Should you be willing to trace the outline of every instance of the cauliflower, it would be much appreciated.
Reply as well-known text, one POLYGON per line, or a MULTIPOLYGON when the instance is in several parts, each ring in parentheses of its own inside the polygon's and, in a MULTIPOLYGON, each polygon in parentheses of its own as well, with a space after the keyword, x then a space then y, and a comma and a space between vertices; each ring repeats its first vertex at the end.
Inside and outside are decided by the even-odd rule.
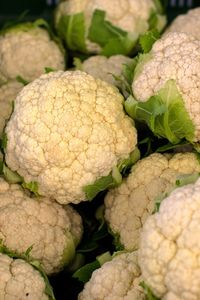
POLYGON ((1 106, 0 113, 0 135, 2 134, 6 121, 7 120, 8 120, 12 111, 12 103, 15 99, 20 90, 22 89, 24 85, 23 84, 13 80, 14 81, 9 81, 1 86, 0 87, 0 108, 1 106))
POLYGON ((200 179, 194 184, 189 184, 177 189, 171 193, 169 197, 165 198, 161 204, 159 212, 149 217, 145 223, 141 235, 139 255, 139 262, 141 269, 143 278, 156 296, 160 297, 164 300, 200 300, 200 264, 199 260, 200 246, 200 179))
POLYGON ((140 275, 141 275, 139 267, 137 261, 137 252, 130 253, 124 253, 118 254, 110 261, 103 264, 102 267, 94 271, 91 278, 85 285, 83 291, 79 294, 78 299, 81 300, 139 300, 145 299, 145 295, 142 290, 139 286, 141 279, 140 275))
POLYGON ((8 166, 22 176, 27 183, 36 181, 38 188, 38 193, 55 199, 62 204, 72 203, 78 203, 87 199, 86 191, 88 186, 96 187, 96 180, 107 177, 120 161, 128 158, 130 153, 134 150, 137 140, 136 130, 132 121, 123 111, 123 98, 116 88, 81 71, 70 71, 66 72, 58 71, 43 75, 25 87, 18 95, 15 102, 15 108, 6 128, 7 139, 6 160, 8 166))
POLYGON ((200 89, 199 85, 200 75, 200 41, 194 39, 193 37, 183 33, 177 33, 171 32, 156 42, 150 52, 139 57, 139 61, 134 72, 134 77, 132 85, 133 94, 137 100, 130 96, 125 105, 128 113, 134 118, 146 122, 151 129, 157 136, 166 138, 172 143, 178 143, 182 138, 186 138, 190 142, 194 143, 200 141, 200 120, 199 116, 200 110, 199 99, 200 89))
POLYGON ((31 251, 31 257, 40 261, 47 274, 58 272, 73 259, 75 252, 75 248, 80 240, 82 235, 82 224, 80 216, 70 207, 67 206, 64 208, 52 200, 45 198, 31 198, 22 190, 20 186, 14 184, 10 185, 1 178, 0 179, 0 238, 5 246, 9 249, 20 254, 24 253, 28 248, 33 247, 31 251))
POLYGON ((200 34, 199 30, 200 22, 200 7, 198 7, 194 9, 190 9, 187 13, 188 14, 178 15, 167 29, 166 32, 182 32, 187 33, 193 36, 197 39, 200 40, 200 34))
POLYGON ((114 234, 119 237, 120 243, 125 249, 130 251, 138 249, 140 233, 143 225, 149 215, 154 211, 156 199, 165 194, 173 188, 177 179, 181 176, 198 172, 200 172, 200 165, 195 153, 178 153, 174 155, 165 155, 156 153, 139 161, 133 166, 130 174, 118 188, 113 189, 108 192, 105 198, 105 218, 114 234))
POLYGON ((0 254, 0 299, 11 300, 11 299, 20 300, 46 300, 50 299, 45 291, 46 285, 44 279, 38 271, 25 261, 21 259, 13 259, 5 254, 0 254))
POLYGON ((81 66, 82 71, 86 72, 96 78, 98 78, 107 82, 113 85, 118 85, 118 83, 113 76, 119 76, 122 74, 123 68, 124 65, 130 63, 132 60, 128 57, 121 55, 116 55, 109 57, 111 58, 107 58, 104 56, 97 55, 89 58, 84 61, 81 66))
POLYGON ((31 81, 38 77, 45 72, 45 67, 50 67, 54 69, 59 69, 64 70, 65 66, 65 60, 64 55, 59 46, 55 41, 51 39, 50 35, 46 29, 40 28, 37 22, 31 23, 23 23, 9 28, 1 33, 0 38, 0 76, 9 79, 14 79, 18 76, 22 77, 29 81, 31 81))
POLYGON ((110 1, 102 0, 75 0, 69 0, 60 3, 56 11, 56 19, 55 21, 57 30, 60 36, 65 40, 66 44, 69 49, 84 52, 100 53, 107 56, 118 54, 122 54, 127 55, 131 53, 138 39, 139 35, 147 31, 152 25, 162 30, 166 22, 165 16, 161 15, 163 11, 161 3, 159 1, 149 0, 108 0, 110 1), (153 18, 154 22, 150 22, 153 18))

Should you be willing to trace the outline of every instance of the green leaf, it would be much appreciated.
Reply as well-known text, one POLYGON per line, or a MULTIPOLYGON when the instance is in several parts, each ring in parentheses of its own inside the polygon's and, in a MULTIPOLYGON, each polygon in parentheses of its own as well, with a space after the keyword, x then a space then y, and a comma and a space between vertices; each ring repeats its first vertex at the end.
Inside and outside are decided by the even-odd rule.
POLYGON ((13 171, 10 169, 4 164, 3 165, 3 175, 6 180, 7 181, 12 184, 18 183, 22 183, 23 179, 18 173, 13 171))
POLYGON ((73 64, 76 70, 82 70, 83 69, 82 64, 82 62, 80 58, 76 57, 74 57, 73 60, 73 64))
POLYGON ((181 187, 188 184, 194 184, 196 182, 200 175, 200 173, 196 172, 195 173, 189 174, 184 174, 178 175, 176 181, 176 185, 177 187, 181 187))
POLYGON ((89 30, 88 36, 89 40, 101 46, 102 50, 101 54, 107 56, 118 54, 122 54, 126 55, 130 54, 138 39, 138 35, 129 33, 111 24, 109 21, 105 20, 106 16, 106 12, 101 10, 95 10, 93 14, 91 24, 89 30))
POLYGON ((139 54, 137 57, 137 62, 136 66, 134 70, 133 79, 136 80, 141 73, 145 64, 152 59, 152 54, 150 53, 145 53, 143 54, 139 54))
POLYGON ((147 300, 162 300, 160 299, 154 295, 152 291, 148 285, 143 281, 139 284, 144 290, 144 292, 147 298, 147 300))
POLYGON ((5 151, 5 150, 7 146, 7 142, 8 140, 7 135, 4 130, 1 138, 1 147, 0 145, 1 150, 5 151))
POLYGON ((147 31, 147 32, 140 36, 139 43, 140 44, 143 51, 143 53, 147 53, 151 50, 153 45, 155 42, 156 41, 160 38, 160 34, 157 29, 152 29, 151 31, 147 31))
POLYGON ((134 119, 145 122, 156 136, 166 138, 173 144, 177 144, 184 138, 190 142, 192 142, 194 138, 194 125, 191 120, 188 113, 185 108, 183 100, 177 88, 174 80, 168 80, 165 85, 156 95, 151 97, 148 101, 144 102, 137 102, 133 97, 128 99, 127 103, 125 103, 125 108, 128 114, 134 119))
POLYGON ((93 272, 97 269, 101 267, 100 263, 96 260, 91 263, 89 263, 85 265, 76 271, 72 276, 72 277, 77 279, 82 282, 85 283, 89 281, 91 277, 93 272))
POLYGON ((86 35, 85 22, 85 18, 83 13, 76 13, 78 14, 71 15, 61 16, 57 25, 57 30, 59 35, 65 42, 67 46, 70 50, 83 52, 85 53, 87 52, 86 48, 85 33, 86 35))
POLYGON ((140 156, 140 152, 138 148, 136 147, 134 151, 132 152, 128 158, 121 161, 118 165, 118 169, 123 175, 126 174, 127 170, 131 170, 129 169, 139 160, 141 155, 140 156))
POLYGON ((52 73, 50 72, 55 72, 56 70, 50 67, 45 67, 45 74, 52 73))
POLYGON ((20 83, 21 83, 25 86, 30 82, 28 81, 19 75, 16 77, 16 80, 20 83))
POLYGON ((179 143, 174 145, 175 144, 169 143, 168 143, 165 145, 158 147, 155 152, 159 152, 160 153, 168 151, 174 149, 179 148, 183 146, 187 146, 191 145, 190 143, 184 140, 179 143))
POLYGON ((39 192, 38 191, 39 187, 37 182, 33 181, 27 183, 23 181, 22 186, 23 188, 27 189, 33 193, 36 195, 34 196, 40 196, 39 192))
POLYGON ((105 263, 112 260, 112 257, 109 251, 106 252, 96 257, 96 259, 99 263, 101 267, 104 263, 105 263))

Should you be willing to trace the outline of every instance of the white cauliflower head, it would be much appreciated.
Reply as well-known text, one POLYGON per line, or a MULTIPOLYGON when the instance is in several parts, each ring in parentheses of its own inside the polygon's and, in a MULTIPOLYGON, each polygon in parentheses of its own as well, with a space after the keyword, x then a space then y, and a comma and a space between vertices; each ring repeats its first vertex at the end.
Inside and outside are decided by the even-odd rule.
POLYGON ((14 79, 18 76, 24 77, 27 81, 31 81, 38 77, 45 72, 45 68, 48 67, 60 70, 64 70, 65 66, 65 60, 64 55, 56 42, 52 40, 49 34, 45 29, 35 26, 34 23, 25 23, 9 28, 4 33, 0 35, 0 75, 8 79, 14 79))
POLYGON ((64 208, 52 200, 45 198, 31 198, 17 185, 10 185, 2 179, 0 179, 0 238, 5 246, 12 251, 22 254, 25 253, 28 248, 33 247, 30 254, 34 258, 41 262, 43 267, 47 274, 58 272, 73 259, 75 252, 75 248, 80 240, 82 233, 82 222, 80 216, 70 207, 66 207, 64 208))
POLYGON ((56 13, 56 25, 58 32, 65 41, 67 45, 71 50, 86 51, 97 53, 102 52, 108 56, 115 54, 130 54, 137 41, 138 37, 150 28, 150 19, 153 14, 157 23, 155 26, 160 30, 162 30, 166 22, 165 17, 161 16, 162 8, 158 0, 156 4, 154 0, 108 0, 110 1, 102 0, 75 0, 69 0, 60 3, 57 8, 56 13), (120 44, 120 38, 122 42, 120 44))
POLYGON ((142 300, 146 298, 139 284, 142 281, 140 276, 141 274, 140 269, 138 265, 137 258, 137 252, 133 252, 131 253, 124 253, 116 255, 112 260, 103 264, 102 267, 94 271, 91 278, 85 285, 83 291, 79 294, 78 299, 81 300, 138 300, 142 300))
POLYGON ((23 84, 13 80, 14 81, 9 81, 4 84, 1 86, 0 87, 0 130, 0 135, 2 134, 6 121, 8 120, 12 111, 12 103, 15 99, 20 90, 22 89, 24 85, 23 84))
POLYGON ((120 161, 128 157, 135 148, 137 140, 136 131, 130 118, 123 112, 123 98, 116 88, 81 71, 71 71, 65 72, 59 71, 43 75, 22 90, 15 101, 15 108, 10 120, 7 125, 6 132, 8 140, 6 151, 6 162, 11 169, 18 172, 24 178, 25 182, 33 181, 38 183, 38 194, 49 196, 64 204, 71 202, 76 203, 87 199, 83 188, 91 184, 103 176, 107 176, 120 161))
POLYGON ((144 280, 156 296, 160 297, 165 300, 189 300, 198 300, 200 297, 200 264, 199 260, 200 248, 200 179, 194 184, 190 184, 177 189, 171 193, 169 197, 165 198, 161 204, 159 212, 149 217, 144 225, 141 235, 139 254, 139 262, 144 280))
MULTIPOLYGON (((168 119, 168 125, 155 121, 155 127, 159 126, 157 133, 159 136, 163 136, 163 130, 171 142, 177 142, 176 139, 185 137, 191 142, 200 141, 200 120, 199 115, 200 111, 199 98, 200 89, 199 85, 200 75, 200 41, 195 39, 190 35, 182 33, 170 32, 155 43, 150 53, 143 56, 135 70, 135 74, 132 86, 133 93, 139 103, 142 103, 141 106, 153 96, 158 94, 158 98, 150 101, 162 101, 163 105, 160 106, 161 114, 163 119, 163 106, 169 114, 168 119), (182 130, 184 123, 190 124, 182 130), (188 129, 187 133, 184 132, 188 129)), ((160 113, 153 112, 157 117, 160 113)))
POLYGON ((120 244, 124 246, 124 248, 130 251, 133 250, 138 249, 141 230, 148 216, 154 211, 155 207, 156 199, 170 191, 175 185, 177 179, 181 176, 198 172, 200 172, 200 165, 195 153, 178 153, 174 155, 166 155, 155 153, 139 161, 133 166, 130 174, 122 183, 118 188, 113 189, 108 192, 105 198, 105 218, 109 225, 113 233, 119 237, 120 244))
POLYGON ((200 34, 199 30, 200 24, 200 9, 198 6, 197 8, 191 9, 186 13, 188 14, 179 15, 176 17, 167 29, 166 32, 183 32, 191 35, 197 39, 200 40, 200 34))
POLYGON ((113 76, 114 75, 119 77, 122 73, 124 65, 129 64, 132 60, 132 59, 123 55, 115 55, 108 58, 104 56, 96 55, 97 56, 92 56, 84 61, 82 64, 82 69, 85 73, 86 72, 96 78, 98 78, 107 82, 113 85, 118 85, 118 83, 113 76))
POLYGON ((10 299, 21 300, 48 300, 49 298, 45 292, 46 285, 44 279, 38 271, 25 261, 21 259, 13 259, 6 255, 0 253, 0 299, 5 299, 12 300, 10 299))

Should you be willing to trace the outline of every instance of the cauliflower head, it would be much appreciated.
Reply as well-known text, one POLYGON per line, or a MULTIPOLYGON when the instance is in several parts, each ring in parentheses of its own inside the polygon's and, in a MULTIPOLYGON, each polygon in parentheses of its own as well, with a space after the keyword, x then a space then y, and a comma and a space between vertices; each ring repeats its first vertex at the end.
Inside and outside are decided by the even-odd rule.
POLYGON ((121 245, 123 245, 125 249, 131 251, 139 248, 139 239, 142 228, 148 216, 154 211, 156 199, 170 191, 174 186, 177 179, 181 176, 198 172, 200 172, 200 165, 195 153, 178 153, 174 155, 166 155, 155 153, 137 162, 132 168, 130 175, 124 179, 121 185, 117 188, 110 190, 105 197, 105 218, 109 225, 113 234, 117 236, 121 245))
POLYGON ((112 75, 119 76, 122 74, 124 65, 129 64, 132 60, 132 59, 123 55, 115 55, 108 58, 104 56, 97 55, 89 58, 84 61, 81 66, 83 71, 91 75, 96 78, 98 78, 107 82, 113 85, 118 85, 118 83, 112 75))
POLYGON ((80 240, 82 235, 82 223, 81 218, 76 211, 69 207, 64 208, 52 200, 45 198, 31 198, 17 185, 10 185, 2 179, 0 179, 0 238, 5 246, 12 251, 22 254, 26 252, 26 250, 32 246, 31 257, 41 262, 44 269, 47 274, 55 273, 59 271, 72 260, 75 254, 75 248, 80 240))
POLYGON ((199 89, 200 69, 200 41, 189 35, 182 33, 170 32, 159 40, 154 44, 152 50, 148 53, 140 56, 139 60, 134 73, 134 77, 132 85, 133 94, 137 102, 131 96, 126 104, 127 112, 130 107, 129 113, 134 118, 145 121, 156 135, 167 138, 171 143, 178 143, 182 138, 186 138, 189 142, 196 142, 200 140, 200 120, 199 116, 200 110, 199 99, 200 87, 199 89), (148 113, 145 114, 141 112, 147 111, 148 113))
POLYGON ((49 298, 45 292, 46 285, 44 280, 40 273, 29 264, 25 261, 21 259, 14 259, 4 254, 0 254, 0 298, 3 299, 29 300, 27 299, 36 300, 49 300, 49 298))
POLYGON ((194 184, 189 184, 177 189, 171 193, 169 197, 165 198, 161 204, 159 212, 149 217, 145 223, 141 235, 139 254, 139 262, 144 280, 152 290, 155 295, 163 299, 170 300, 174 299, 179 300, 198 300, 200 297, 200 276, 199 278, 200 268, 199 256, 200 250, 200 187, 200 179, 194 184))
POLYGON ((52 197, 62 204, 72 203, 78 203, 87 199, 84 188, 103 176, 107 176, 119 161, 128 158, 130 153, 134 150, 137 140, 136 130, 132 121, 123 111, 123 98, 116 88, 81 71, 70 71, 66 72, 58 71, 43 75, 25 87, 19 94, 15 102, 15 108, 10 120, 7 125, 6 132, 8 140, 6 150, 6 162, 11 169, 18 172, 24 178, 25 182, 38 182, 38 194, 52 197))
POLYGON ((94 271, 91 278, 85 285, 83 291, 79 294, 78 299, 81 300, 137 300, 141 300, 146 299, 142 289, 138 286, 141 280, 140 274, 141 275, 140 269, 138 265, 137 258, 137 252, 133 252, 131 253, 124 253, 116 255, 112 260, 103 264, 102 267, 94 271))
POLYGON ((162 15, 163 11, 162 6, 159 1, 149 0, 143 0, 139 1, 135 0, 108 0, 110 1, 102 0, 75 0, 69 0, 60 3, 57 8, 55 21, 57 30, 59 34, 65 41, 69 49, 84 52, 100 53, 107 56, 118 54, 130 55, 138 39, 139 35, 147 31, 151 26, 151 18, 153 17, 155 22, 155 26, 161 31, 165 25, 166 21, 165 17, 162 15))
POLYGON ((65 60, 64 55, 59 46, 54 40, 52 40, 49 34, 46 30, 35 25, 36 23, 23 23, 5 30, 0 36, 0 77, 3 77, 7 79, 14 79, 18 76, 24 77, 27 81, 31 81, 38 77, 45 72, 45 68, 48 67, 60 70, 64 70, 65 66, 65 60))
POLYGON ((0 108, 1 106, 0 115, 0 135, 2 134, 6 121, 8 120, 12 111, 12 103, 15 99, 20 90, 22 89, 24 85, 23 84, 13 80, 14 81, 9 81, 1 86, 0 87, 0 108))
POLYGON ((183 32, 191 35, 195 37, 195 39, 196 39, 200 40, 199 25, 200 27, 200 8, 198 7, 194 9, 190 9, 187 13, 188 14, 179 15, 176 17, 167 29, 166 32, 183 32))

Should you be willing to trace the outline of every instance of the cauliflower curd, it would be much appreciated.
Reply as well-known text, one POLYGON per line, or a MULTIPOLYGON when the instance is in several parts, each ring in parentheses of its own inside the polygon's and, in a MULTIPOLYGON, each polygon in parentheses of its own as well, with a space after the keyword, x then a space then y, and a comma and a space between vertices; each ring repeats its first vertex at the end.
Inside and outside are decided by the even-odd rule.
POLYGON ((51 197, 63 204, 76 203, 87 200, 83 187, 94 183, 97 179, 108 175, 121 159, 128 158, 130 153, 134 150, 137 142, 136 130, 132 121, 123 111, 123 98, 116 88, 81 71, 71 71, 65 72, 59 71, 43 75, 28 85, 19 93, 15 103, 15 108, 10 120, 7 125, 6 132, 8 140, 6 150, 6 162, 11 169, 24 177, 25 182, 37 182, 39 194, 51 197))
POLYGON ((178 153, 174 155, 168 154, 163 155, 158 153, 155 153, 137 162, 132 168, 130 175, 124 179, 121 185, 117 188, 110 190, 105 197, 105 218, 109 225, 113 233, 118 235, 120 239, 120 244, 122 244, 126 250, 132 251, 133 250, 138 249, 141 230, 148 216, 154 211, 155 207, 156 199, 170 191, 175 185, 176 180, 181 176, 198 172, 200 172, 200 165, 195 153, 178 153))
POLYGON ((45 198, 31 198, 22 190, 20 186, 14 184, 10 185, 2 179, 0 179, 0 238, 5 246, 12 251, 22 254, 25 253, 28 248, 32 247, 31 254, 30 252, 31 257, 40 261, 46 273, 50 274, 58 272, 73 259, 75 252, 75 248, 80 241, 82 234, 82 223, 81 218, 73 208, 67 206, 64 208, 52 200, 45 198))
POLYGON ((141 237, 139 253, 139 264, 141 268, 143 278, 152 290, 155 295, 165 300, 200 300, 200 262, 199 258, 200 250, 200 178, 196 183, 187 185, 177 189, 170 194, 161 204, 159 212, 149 217, 144 225, 141 237))
POLYGON ((0 253, 0 299, 11 300, 11 299, 20 300, 50 300, 50 299, 45 292, 46 286, 44 279, 38 271, 25 261, 21 259, 13 259, 6 255, 0 253))

